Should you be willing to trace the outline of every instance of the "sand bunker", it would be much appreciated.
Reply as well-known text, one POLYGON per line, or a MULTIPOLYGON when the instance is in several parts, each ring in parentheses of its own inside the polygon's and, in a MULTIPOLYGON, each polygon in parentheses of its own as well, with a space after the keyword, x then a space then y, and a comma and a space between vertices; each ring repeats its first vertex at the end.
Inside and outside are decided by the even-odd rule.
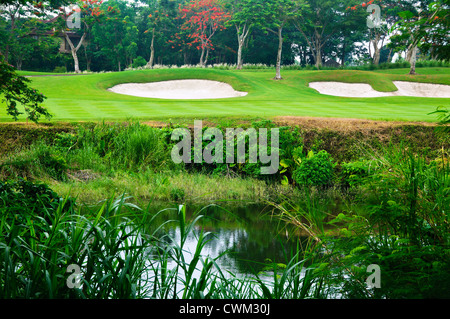
POLYGON ((226 98, 239 97, 247 95, 247 92, 242 92, 236 91, 228 84, 216 81, 204 80, 172 80, 170 81, 166 81, 147 83, 129 83, 116 85, 108 90, 116 93, 150 98, 171 99, 209 99, 226 98))
POLYGON ((344 97, 378 97, 401 96, 426 97, 446 98, 450 98, 450 86, 446 85, 414 82, 397 81, 393 81, 394 85, 399 89, 394 92, 379 92, 373 89, 369 84, 359 83, 327 82, 312 82, 308 85, 322 94, 344 97))

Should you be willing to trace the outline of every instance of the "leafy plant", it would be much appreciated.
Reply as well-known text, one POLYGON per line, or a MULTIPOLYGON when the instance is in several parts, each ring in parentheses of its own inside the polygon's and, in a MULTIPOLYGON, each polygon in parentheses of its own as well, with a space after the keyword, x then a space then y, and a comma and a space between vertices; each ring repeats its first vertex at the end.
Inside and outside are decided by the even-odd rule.
POLYGON ((133 59, 132 67, 135 68, 141 67, 146 65, 147 63, 147 62, 142 56, 138 56, 138 57, 133 59))
POLYGON ((300 163, 298 167, 293 173, 293 177, 296 182, 301 185, 305 185, 324 186, 329 185, 332 180, 333 176, 333 170, 335 166, 329 154, 326 151, 322 150, 316 153, 310 151, 306 157, 302 158, 300 163))
POLYGON ((31 299, 54 298, 137 298, 145 294, 145 285, 141 284, 146 266, 146 254, 144 250, 147 245, 147 238, 139 235, 140 226, 127 218, 123 211, 125 207, 136 209, 125 202, 125 197, 115 201, 109 200, 93 215, 87 213, 79 215, 74 201, 69 198, 61 199, 46 186, 21 181, 12 187, 2 185, 1 199, 8 205, 0 205, 1 218, 0 223, 0 297, 5 298, 26 298, 31 299), (66 284, 71 279, 67 271, 69 265, 79 265, 82 286, 73 288, 66 284))
POLYGON ((368 176, 370 164, 370 162, 364 161, 357 161, 355 162, 350 162, 341 164, 341 171, 340 175, 342 179, 342 184, 348 187, 352 187, 363 183, 364 178, 368 176))
POLYGON ((37 153, 37 160, 46 173, 57 180, 63 180, 66 176, 66 171, 68 167, 65 158, 61 155, 54 152, 48 148, 40 148, 37 153))
POLYGON ((0 93, 3 97, 3 101, 6 102, 7 113, 12 116, 14 120, 18 120, 18 116, 23 113, 17 108, 21 105, 23 106, 28 118, 32 121, 37 123, 40 117, 44 115, 47 119, 51 119, 51 115, 46 108, 41 105, 46 97, 28 85, 30 80, 16 73, 14 67, 6 62, 4 56, 0 52, 0 83, 3 83, 0 87, 0 93))

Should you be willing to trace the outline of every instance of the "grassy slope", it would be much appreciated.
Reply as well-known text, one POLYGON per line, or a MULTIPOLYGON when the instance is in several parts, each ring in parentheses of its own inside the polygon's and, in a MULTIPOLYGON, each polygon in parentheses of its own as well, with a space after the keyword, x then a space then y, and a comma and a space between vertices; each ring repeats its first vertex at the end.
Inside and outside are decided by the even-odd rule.
MULTIPOLYGON (((244 71, 227 71, 207 69, 172 69, 117 72, 74 76, 38 77, 33 78, 32 85, 48 97, 45 104, 54 115, 53 121, 116 120, 133 118, 148 119, 202 118, 232 116, 252 116, 267 117, 288 115, 297 116, 304 116, 358 118, 386 120, 434 121, 435 117, 426 115, 440 105, 449 106, 449 99, 406 97, 361 98, 346 98, 322 95, 307 86, 310 81, 330 81, 365 82, 370 84, 379 91, 391 91, 396 89, 391 80, 411 80, 446 84, 450 84, 450 74, 448 68, 417 69, 421 75, 412 77, 407 75, 407 69, 368 71, 354 71, 346 70, 324 71, 283 71, 282 75, 284 79, 280 81, 273 81, 273 70, 244 71), (196 78, 217 80, 229 83, 237 90, 250 92, 247 96, 238 98, 209 100, 166 100, 142 98, 111 93, 105 89, 116 84, 128 82, 145 82, 188 78, 196 78)), ((0 121, 11 121, 2 107, 0 111, 0 121)))

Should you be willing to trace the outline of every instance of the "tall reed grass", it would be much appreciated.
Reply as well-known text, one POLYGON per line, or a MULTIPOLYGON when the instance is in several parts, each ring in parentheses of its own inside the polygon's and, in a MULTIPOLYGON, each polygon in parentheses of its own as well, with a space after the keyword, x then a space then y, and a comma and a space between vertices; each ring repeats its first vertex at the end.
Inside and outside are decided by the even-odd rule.
POLYGON ((4 183, 0 185, 1 214, 0 227, 0 298, 93 298, 97 299, 126 298, 156 298, 161 299, 184 298, 302 298, 311 297, 311 277, 302 277, 304 262, 296 253, 287 259, 286 266, 280 268, 279 264, 268 265, 265 274, 243 277, 221 269, 217 262, 220 257, 212 258, 203 254, 203 249, 213 234, 195 231, 197 222, 202 218, 201 211, 191 220, 187 220, 185 206, 181 205, 173 220, 168 220, 160 224, 156 224, 158 214, 148 214, 147 210, 130 203, 126 197, 106 200, 98 208, 78 207, 74 198, 61 198, 45 185, 23 181, 12 184, 4 183), (188 237, 199 233, 194 251, 187 254, 186 241, 188 237), (170 237, 165 227, 174 222, 180 231, 179 239, 170 237))

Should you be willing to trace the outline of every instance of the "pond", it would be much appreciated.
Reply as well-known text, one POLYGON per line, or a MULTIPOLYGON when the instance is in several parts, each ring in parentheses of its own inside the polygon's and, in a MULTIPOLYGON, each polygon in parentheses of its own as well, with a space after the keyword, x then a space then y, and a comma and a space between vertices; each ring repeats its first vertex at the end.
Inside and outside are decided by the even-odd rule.
MULTIPOLYGON (((266 266, 267 262, 286 263, 291 253, 295 252, 299 240, 299 236, 294 236, 275 218, 271 216, 271 206, 257 204, 235 205, 206 205, 186 205, 186 211, 187 221, 190 222, 199 215, 203 216, 195 224, 194 230, 188 235, 185 245, 185 257, 188 262, 196 248, 200 232, 208 233, 207 238, 208 240, 202 251, 202 257, 217 258, 217 263, 221 270, 227 270, 237 276, 244 276, 253 274, 262 270, 266 266)), ((166 225, 165 231, 169 238, 178 243, 180 242, 180 231, 177 221, 178 205, 165 206, 164 212, 158 204, 149 210, 159 214, 153 225, 162 225, 165 221, 174 220, 166 225)))

